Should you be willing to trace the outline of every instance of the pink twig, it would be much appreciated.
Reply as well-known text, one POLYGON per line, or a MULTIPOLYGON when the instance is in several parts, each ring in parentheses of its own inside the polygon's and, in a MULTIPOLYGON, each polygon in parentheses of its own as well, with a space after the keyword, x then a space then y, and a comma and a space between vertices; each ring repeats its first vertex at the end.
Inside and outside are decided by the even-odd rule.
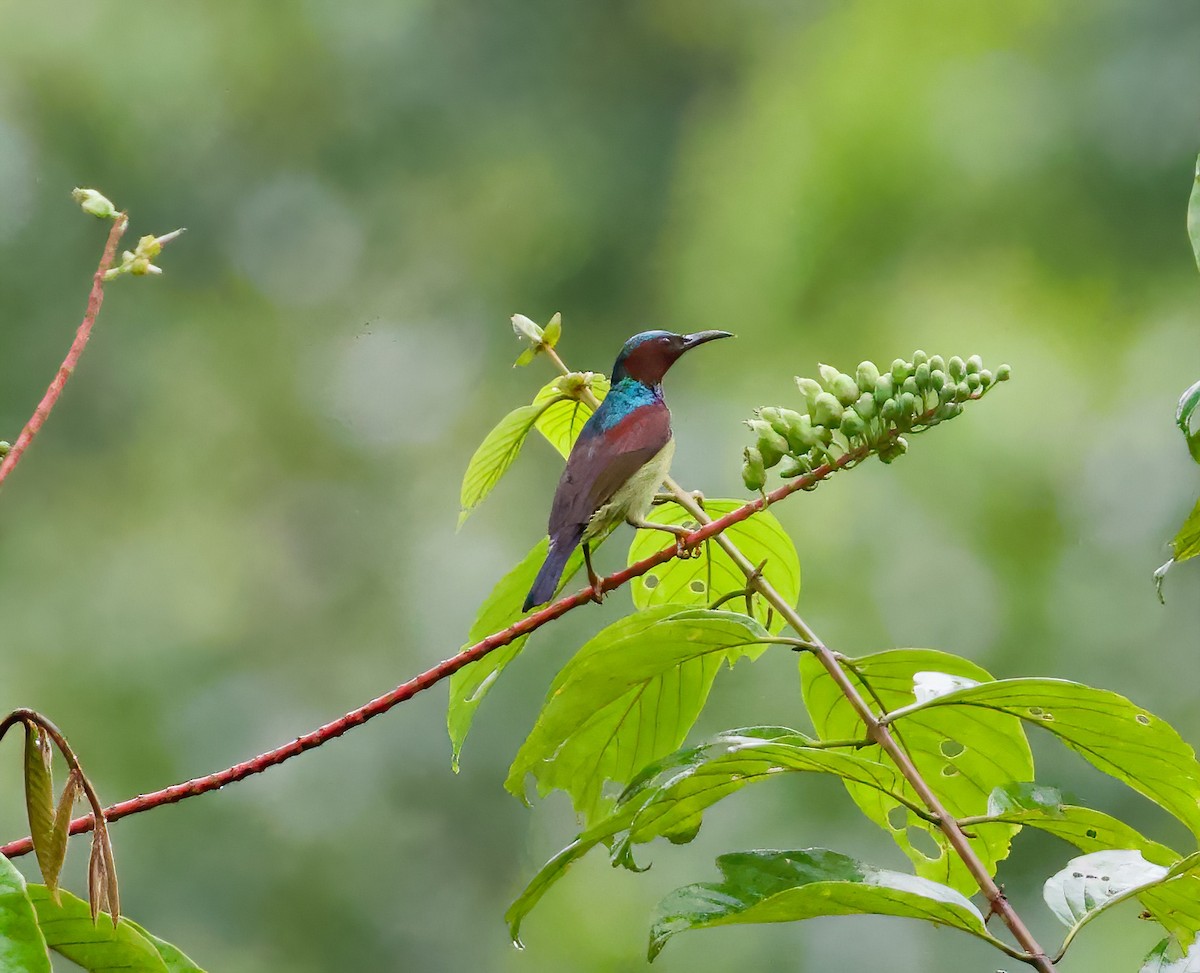
MULTIPOLYGON (((264 771, 306 751, 319 746, 429 688, 496 649, 591 601, 594 589, 590 586, 523 618, 507 628, 480 641, 359 708, 311 732, 230 768, 116 804, 104 810, 105 820, 110 821, 212 791, 264 771)), ((698 528, 682 540, 689 549, 753 515, 764 507, 829 476, 832 472, 863 459, 870 450, 864 445, 827 464, 698 528)), ((674 544, 600 581, 603 593, 614 589, 679 555, 674 544)), ((32 851, 32 841, 28 837, 0 846, 0 854, 12 859, 32 851)), ((93 816, 85 815, 71 821, 70 835, 93 829, 93 816)))
POLYGON ((0 464, 0 485, 5 480, 43 425, 57 402, 88 341, 103 300, 104 276, 114 261, 118 243, 127 225, 127 214, 119 213, 113 221, 100 263, 94 275, 85 315, 68 352, 38 406, 6 456, 0 464))

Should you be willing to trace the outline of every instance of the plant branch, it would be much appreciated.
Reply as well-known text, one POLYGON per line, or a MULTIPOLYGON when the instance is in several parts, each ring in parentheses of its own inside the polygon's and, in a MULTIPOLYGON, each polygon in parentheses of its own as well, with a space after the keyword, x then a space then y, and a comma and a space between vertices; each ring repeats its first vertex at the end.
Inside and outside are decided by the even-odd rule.
POLYGON ((112 223, 99 265, 94 275, 85 314, 67 354, 39 404, 8 453, 0 464, 0 485, 5 480, 42 427, 58 400, 68 379, 73 372, 87 343, 103 301, 105 277, 114 260, 118 243, 125 231, 128 221, 126 214, 118 213, 112 223))
MULTIPOLYGON (((522 618, 509 627, 478 642, 362 706, 279 747, 221 771, 184 782, 110 806, 104 810, 104 818, 110 822, 157 807, 213 791, 262 772, 308 750, 318 747, 439 683, 457 671, 576 608, 593 603, 594 588, 590 585, 522 618)), ((867 455, 865 446, 815 470, 700 527, 683 538, 684 548, 691 548, 757 513, 768 503, 775 502, 832 474, 838 469, 867 455)), ((612 591, 678 555, 677 545, 673 544, 599 581, 600 592, 612 591)), ((0 854, 12 859, 32 851, 32 842, 28 837, 0 846, 0 854)), ((83 833, 95 827, 92 814, 72 820, 69 834, 83 833)))

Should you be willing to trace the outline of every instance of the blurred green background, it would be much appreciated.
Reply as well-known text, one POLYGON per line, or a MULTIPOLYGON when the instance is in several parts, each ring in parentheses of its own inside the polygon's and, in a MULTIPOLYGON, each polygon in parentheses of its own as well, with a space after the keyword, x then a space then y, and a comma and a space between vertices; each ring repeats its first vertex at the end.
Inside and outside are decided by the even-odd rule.
MULTIPOLYGON (((1200 483, 1171 419, 1178 394, 1200 376, 1197 276, 1182 226, 1200 132, 1200 15, 1193 4, 1148 0, 950 4, 920 0, 475 3, 389 0, 141 4, 0 1, 0 437, 14 439, 68 346, 106 230, 70 202, 71 186, 96 185, 132 213, 131 235, 189 227, 161 260, 166 276, 113 284, 93 342, 49 425, 0 497, 0 644, 4 651, 3 707, 36 706, 62 725, 110 802, 218 769, 315 727, 457 650, 480 599, 541 534, 561 460, 533 440, 506 481, 457 534, 458 481, 489 423, 552 377, 543 360, 516 372, 509 314, 564 315, 563 354, 574 367, 607 370, 623 338, 647 327, 733 329, 739 340, 690 356, 667 380, 677 431, 676 478, 713 496, 740 495, 741 420, 758 404, 795 404, 792 374, 926 351, 1012 362, 1015 381, 888 468, 875 463, 776 508, 797 541, 806 574, 800 609, 831 644, 850 655, 910 644, 960 652, 1000 675, 1056 675, 1120 690, 1199 740, 1200 572, 1186 564, 1168 577, 1164 609, 1149 580, 1200 483)), ((459 776, 450 774, 442 686, 330 745, 238 786, 114 826, 126 911, 212 970, 641 971, 652 903, 676 884, 714 878, 713 855, 738 848, 827 846, 900 868, 905 860, 829 780, 781 780, 716 808, 693 846, 650 848, 654 868, 642 877, 611 870, 599 855, 577 867, 528 921, 524 953, 508 945, 500 914, 538 865, 574 833, 565 799, 524 810, 500 785, 556 665, 629 603, 624 593, 541 632, 481 709, 459 776)), ((994 970, 1005 958, 957 933, 887 919, 831 919, 681 936, 655 965, 678 970, 994 970)), ((803 727, 792 653, 779 651, 720 679, 698 731, 776 720, 803 727)), ((1188 849, 1165 814, 1037 738, 1043 779, 1188 849)), ((1039 935, 1057 942, 1060 930, 1040 907, 1040 883, 1072 855, 1064 844, 1025 834, 1000 877, 1039 935)), ((1133 969, 1157 936, 1128 909, 1083 934, 1064 970, 1133 969)), ((16 744, 8 744, 3 831, 24 834, 16 744)), ((622 559, 620 538, 599 556, 610 569, 622 559)), ((73 848, 74 888, 86 853, 73 848)))

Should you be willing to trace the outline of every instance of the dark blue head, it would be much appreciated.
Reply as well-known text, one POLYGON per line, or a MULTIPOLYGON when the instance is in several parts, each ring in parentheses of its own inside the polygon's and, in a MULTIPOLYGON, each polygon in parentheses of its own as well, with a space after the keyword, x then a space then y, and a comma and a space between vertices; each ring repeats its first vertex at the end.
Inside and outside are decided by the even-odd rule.
POLYGON ((658 386, 669 367, 687 350, 711 340, 733 336, 730 332, 715 330, 703 331, 687 335, 682 335, 660 330, 651 330, 634 335, 626 342, 616 360, 612 374, 613 385, 625 378, 631 378, 649 386, 658 386))

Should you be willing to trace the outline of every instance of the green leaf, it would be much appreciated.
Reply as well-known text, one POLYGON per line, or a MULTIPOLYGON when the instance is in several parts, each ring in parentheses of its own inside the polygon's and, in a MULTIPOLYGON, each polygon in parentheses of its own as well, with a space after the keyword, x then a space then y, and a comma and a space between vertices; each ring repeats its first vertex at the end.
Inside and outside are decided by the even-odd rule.
POLYGON ((1198 158, 1193 188, 1190 196, 1187 217, 1187 228, 1193 251, 1198 267, 1200 267, 1200 158, 1198 158))
POLYGON ((614 623, 592 638, 558 674, 535 726, 511 766, 505 787, 524 800, 525 774, 533 774, 540 796, 556 788, 570 793, 576 810, 593 823, 601 810, 603 785, 606 779, 624 787, 647 764, 678 748, 703 707, 720 665, 762 653, 765 630, 749 617, 722 611, 680 611, 670 606, 640 612, 614 623))
POLYGON ((103 921, 93 923, 87 902, 61 890, 61 904, 56 904, 44 886, 31 885, 28 890, 42 930, 50 948, 91 973, 168 973, 168 968, 157 950, 132 923, 122 919, 114 926, 105 915, 103 921))
MULTIPOLYGON (((566 458, 584 425, 594 412, 591 405, 580 398, 564 395, 560 383, 572 376, 564 376, 549 383, 540 390, 534 399, 534 404, 550 403, 535 424, 537 429, 562 456, 566 458)), ((582 377, 582 383, 587 385, 597 399, 602 401, 609 389, 609 379, 601 373, 572 373, 582 377)))
POLYGON ((908 917, 953 927, 991 942, 979 911, 959 892, 929 880, 875 867, 833 851, 818 848, 790 851, 755 851, 721 855, 716 862, 725 879, 719 883, 698 884, 674 890, 661 903, 651 933, 648 955, 652 961, 672 936, 687 930, 734 924, 794 921, 820 916, 868 914, 908 917))
POLYGON ((52 754, 48 735, 36 724, 25 723, 24 772, 25 798, 28 819, 36 857, 45 882, 52 891, 57 887, 58 878, 65 855, 66 842, 57 840, 51 761, 52 754))
MULTIPOLYGON (((955 717, 950 710, 933 708, 917 713, 917 723, 905 719, 895 733, 921 773, 950 813, 960 818, 987 814, 989 796, 998 787, 1033 778, 1033 757, 1019 719, 1005 714, 980 711, 955 717)), ((917 683, 925 694, 954 686, 959 679, 989 685, 990 673, 966 660, 929 649, 892 650, 849 662, 848 675, 866 699, 889 711, 914 703, 917 683)), ((884 829, 911 859, 918 874, 965 892, 975 892, 977 885, 940 830, 879 790, 846 780, 846 788, 866 816, 884 829)), ((862 722, 821 664, 807 653, 799 658, 805 704, 821 739, 861 738, 867 736, 862 722)), ((991 874, 1006 856, 1019 825, 999 821, 972 826, 969 841, 991 874)), ((911 802, 919 802, 918 796, 905 781, 899 792, 911 802)), ((872 748, 859 753, 870 758, 880 752, 872 748)))
POLYGON ((7 858, 0 856, 0 970, 15 973, 51 973, 46 940, 40 927, 23 876, 7 858))
MULTIPOLYGON (((1045 883, 1043 897, 1053 913, 1066 925, 1070 927, 1063 944, 1064 951, 1083 927, 1109 908, 1134 897, 1145 898, 1153 892, 1169 895, 1171 891, 1181 889, 1194 894, 1196 873, 1200 868, 1200 852, 1177 861, 1169 869, 1146 861, 1136 850, 1105 850, 1074 859, 1045 883)), ((1194 899, 1188 904, 1194 913, 1200 906, 1194 899)))
POLYGON ((1172 813, 1200 835, 1200 769, 1193 750, 1170 725, 1115 693, 1063 680, 1049 679, 1012 679, 986 683, 934 699, 900 716, 896 725, 904 733, 912 715, 924 716, 939 709, 963 707, 1016 717, 1036 724, 1056 736, 1100 770, 1120 780, 1172 813))
MULTIPOLYGON (((632 581, 630 588, 635 606, 641 609, 667 604, 707 606, 725 595, 744 590, 747 582, 744 574, 713 539, 700 546, 698 557, 669 560, 632 581)), ((755 566, 765 561, 764 576, 791 605, 797 603, 801 585, 799 558, 791 538, 775 516, 768 512, 761 512, 728 528, 724 533, 755 566)), ((633 564, 659 551, 671 541, 670 535, 662 531, 643 529, 637 531, 629 549, 627 563, 633 564)), ((690 514, 678 504, 666 503, 653 509, 647 519, 655 523, 675 525, 695 524, 690 514)), ((743 502, 730 499, 704 501, 705 511, 715 519, 743 506, 743 502)), ((771 612, 762 597, 753 596, 754 616, 766 626, 771 612)), ((775 614, 768 628, 775 633, 782 628, 784 621, 775 614)), ((733 601, 728 607, 742 609, 745 601, 733 601)))
POLYGON ((1200 464, 1200 427, 1194 433, 1191 428, 1191 419, 1200 407, 1200 382, 1197 382, 1183 393, 1178 404, 1176 415, 1176 422, 1184 436, 1192 456, 1200 464))
POLYGON ((1154 572, 1155 585, 1160 602, 1164 601, 1162 590, 1163 581, 1170 568, 1177 562, 1187 560, 1200 554, 1200 499, 1185 521, 1172 543, 1173 556, 1154 572))
POLYGON ((1058 817, 1062 817, 1063 798, 1062 793, 1056 788, 1039 785, 1033 782, 1014 782, 1009 784, 995 788, 988 797, 987 815, 997 817, 1004 816, 1006 812, 1035 811, 1058 817))
POLYGON ((1160 942, 1147 956, 1139 973, 1197 973, 1200 969, 1200 949, 1190 949, 1185 953, 1171 936, 1160 942))
POLYGON ((463 524, 471 512, 490 492, 518 455, 526 437, 538 418, 548 406, 548 401, 519 407, 506 415, 487 435, 470 460, 461 486, 459 526, 463 524))
MULTIPOLYGON (((522 636, 453 674, 449 680, 449 700, 447 714, 447 726, 453 747, 452 766, 457 773, 463 744, 472 724, 475 712, 503 670, 522 651, 528 636, 522 636)), ((547 553, 549 539, 543 538, 516 566, 499 581, 480 607, 463 649, 494 633, 504 630, 524 615, 521 606, 547 553)), ((569 581, 582 564, 582 553, 577 551, 570 558, 563 574, 563 583, 569 581)))
POLYGON ((157 950, 169 973, 204 973, 204 971, 179 949, 151 934, 139 924, 127 919, 122 920, 138 932, 157 950))
POLYGON ((641 807, 630 826, 630 840, 636 843, 645 843, 660 835, 677 842, 691 839, 699 829, 704 810, 745 785, 770 779, 786 772, 811 772, 831 774, 883 792, 899 803, 906 801, 900 793, 904 779, 893 767, 847 752, 812 747, 786 739, 768 740, 724 735, 705 749, 704 758, 671 775, 647 796, 641 795, 641 807))
POLYGON ((562 324, 561 313, 556 312, 552 317, 543 332, 542 341, 547 348, 554 348, 557 344, 561 337, 562 331, 562 324))

